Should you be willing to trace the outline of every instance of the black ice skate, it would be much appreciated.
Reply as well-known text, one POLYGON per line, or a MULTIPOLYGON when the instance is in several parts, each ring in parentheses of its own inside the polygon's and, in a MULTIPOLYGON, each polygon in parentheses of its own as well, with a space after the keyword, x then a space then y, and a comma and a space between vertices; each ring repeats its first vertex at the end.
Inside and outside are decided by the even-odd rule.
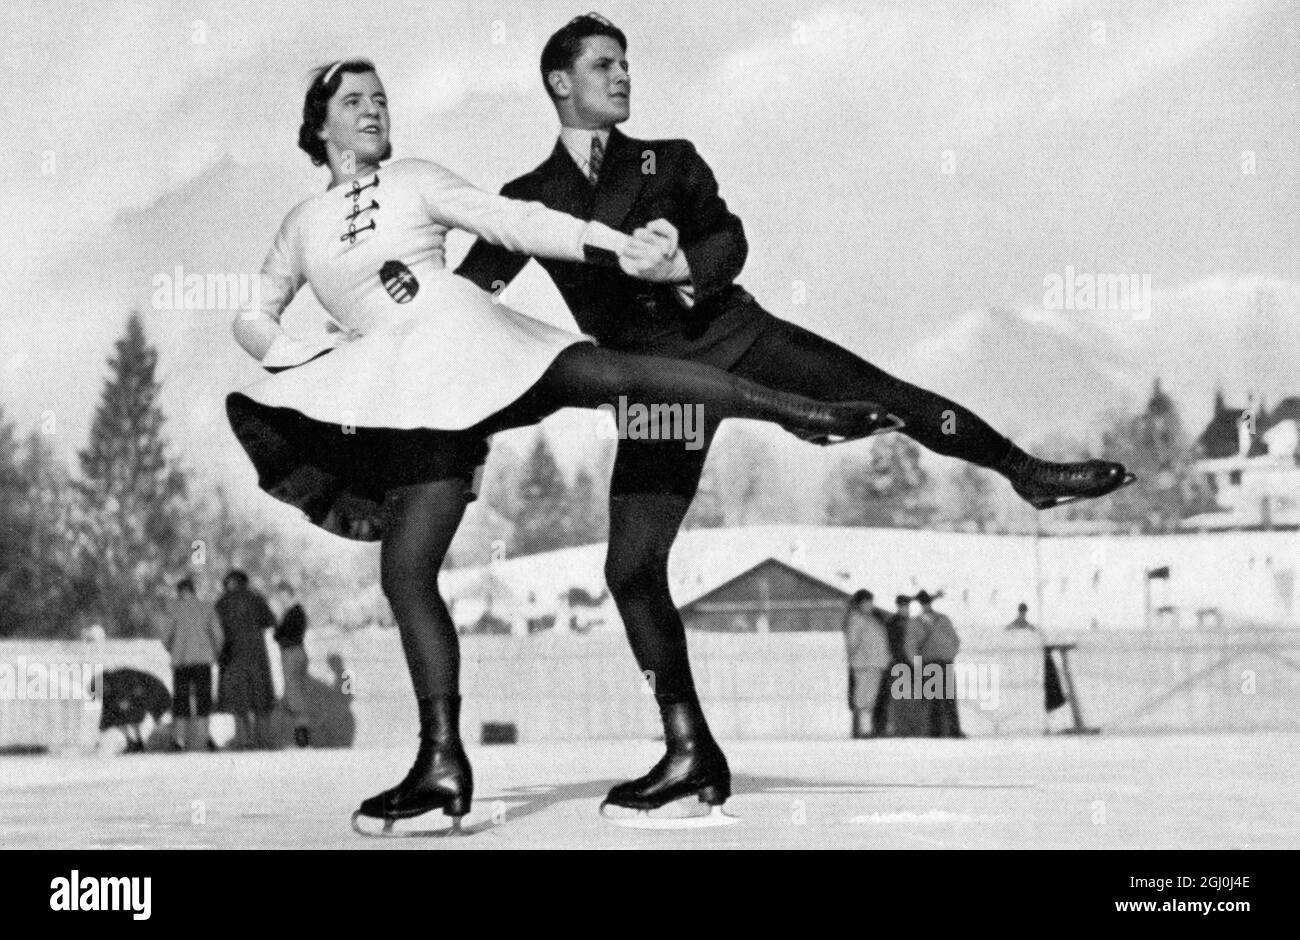
POLYGON ((661 704, 667 751, 663 758, 644 776, 618 785, 612 789, 599 809, 603 818, 623 827, 664 829, 713 827, 738 822, 739 818, 725 813, 722 806, 730 796, 730 772, 724 755, 709 731, 698 702, 661 704), (650 812, 693 796, 710 807, 709 814, 701 816, 650 816, 650 812), (611 812, 610 808, 635 811, 631 815, 611 812))
POLYGON ((462 834, 461 818, 468 813, 472 802, 473 781, 471 769, 458 733, 460 696, 442 696, 420 700, 421 742, 415 763, 404 779, 397 786, 364 801, 352 817, 353 830, 364 836, 395 837, 407 836, 418 837, 462 834), (410 819, 440 809, 453 820, 449 829, 415 832, 392 832, 396 820, 410 819), (381 832, 369 831, 358 823, 362 818, 383 820, 381 832))
POLYGON ((1085 499, 1097 498, 1113 492, 1133 482, 1137 478, 1121 464, 1102 460, 1093 460, 1071 463, 1054 463, 1033 457, 1013 445, 1007 456, 996 469, 1010 481, 1016 493, 1038 510, 1048 509, 1085 499))
POLYGON ((829 446, 867 438, 879 434, 889 433, 901 430, 906 425, 902 419, 885 411, 882 405, 865 401, 858 402, 828 403, 814 415, 810 419, 806 427, 788 429, 799 439, 820 446, 829 446))

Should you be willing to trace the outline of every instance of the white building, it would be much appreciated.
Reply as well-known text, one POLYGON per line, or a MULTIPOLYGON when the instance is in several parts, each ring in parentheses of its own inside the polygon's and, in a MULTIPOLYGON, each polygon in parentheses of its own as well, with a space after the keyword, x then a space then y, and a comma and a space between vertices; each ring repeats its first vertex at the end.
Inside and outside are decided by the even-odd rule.
MULTIPOLYGON (((963 629, 999 629, 1014 618, 1019 601, 1030 605, 1030 620, 1052 630, 1141 629, 1150 624, 1150 611, 1159 611, 1159 626, 1193 627, 1198 624, 1300 626, 1300 530, 1044 537, 845 527, 779 525, 684 531, 670 557, 669 576, 674 602, 681 608, 771 557, 844 592, 868 587, 886 607, 896 594, 944 590, 941 607, 963 629), (1168 568, 1168 577, 1150 581, 1148 572, 1168 568)), ((603 543, 496 562, 488 579, 484 568, 447 571, 440 581, 458 624, 467 630, 488 606, 518 634, 531 632, 526 623, 554 615, 554 628, 564 632, 572 621, 565 602, 574 588, 600 604, 585 610, 581 632, 621 631, 623 627, 603 581, 603 543)))
POLYGON ((1300 398, 1288 397, 1270 411, 1252 404, 1244 409, 1227 408, 1221 393, 1216 397, 1214 416, 1198 440, 1198 448, 1203 457, 1196 466, 1213 489, 1221 512, 1209 513, 1186 520, 1183 527, 1195 529, 1287 528, 1300 526, 1300 398))

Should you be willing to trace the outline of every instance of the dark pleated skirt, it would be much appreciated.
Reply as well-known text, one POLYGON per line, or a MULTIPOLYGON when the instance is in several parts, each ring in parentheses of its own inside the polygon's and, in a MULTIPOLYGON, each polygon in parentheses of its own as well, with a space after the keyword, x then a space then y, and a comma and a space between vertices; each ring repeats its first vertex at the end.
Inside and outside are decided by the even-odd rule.
POLYGON ((448 479, 463 480, 466 501, 473 501, 488 449, 487 437, 478 430, 449 431, 424 428, 404 429, 369 427, 349 428, 311 418, 294 409, 264 405, 238 391, 226 397, 227 416, 234 433, 257 470, 259 487, 271 496, 300 510, 313 524, 336 535, 358 541, 377 541, 383 537, 383 502, 388 489, 448 479))

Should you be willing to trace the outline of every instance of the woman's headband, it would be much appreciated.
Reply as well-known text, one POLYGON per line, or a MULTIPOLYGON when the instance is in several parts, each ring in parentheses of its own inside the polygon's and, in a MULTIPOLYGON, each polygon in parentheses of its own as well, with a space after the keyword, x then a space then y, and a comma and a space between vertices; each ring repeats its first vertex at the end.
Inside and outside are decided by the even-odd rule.
POLYGON ((333 78, 338 70, 345 64, 363 64, 370 67, 373 71, 374 66, 369 60, 363 59, 341 59, 332 65, 326 72, 321 85, 327 85, 333 78))

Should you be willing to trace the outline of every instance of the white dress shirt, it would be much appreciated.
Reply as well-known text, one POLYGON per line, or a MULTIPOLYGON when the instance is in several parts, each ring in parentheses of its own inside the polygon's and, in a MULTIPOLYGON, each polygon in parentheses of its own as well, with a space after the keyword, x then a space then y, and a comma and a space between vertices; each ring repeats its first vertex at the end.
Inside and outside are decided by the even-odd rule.
MULTIPOLYGON (((609 129, 583 129, 561 126, 559 134, 561 142, 581 172, 590 180, 590 158, 592 139, 598 136, 607 152, 610 133, 609 129)), ((685 267, 687 282, 673 285, 679 299, 683 306, 689 309, 694 303, 694 285, 689 280, 689 266, 685 267)), ((682 260, 684 265, 684 254, 682 260)))
POLYGON ((599 137, 603 146, 607 148, 610 131, 606 129, 589 130, 562 126, 560 130, 560 139, 584 176, 590 179, 590 164, 591 142, 594 137, 599 137))

